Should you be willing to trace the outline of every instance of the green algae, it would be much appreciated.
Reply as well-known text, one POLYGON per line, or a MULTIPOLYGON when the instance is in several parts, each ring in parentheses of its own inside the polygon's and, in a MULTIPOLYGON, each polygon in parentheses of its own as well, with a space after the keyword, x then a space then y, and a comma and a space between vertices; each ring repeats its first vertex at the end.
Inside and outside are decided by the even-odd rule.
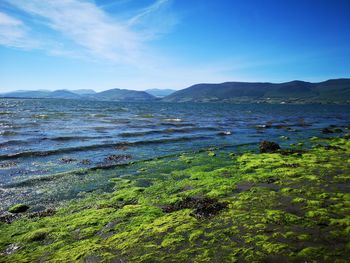
POLYGON ((110 193, 86 193, 78 200, 64 203, 55 215, 42 218, 23 217, 10 224, 0 223, 1 236, 0 241, 0 262, 22 262, 43 261, 47 262, 88 261, 93 259, 103 262, 233 262, 237 261, 260 262, 276 258, 295 262, 308 261, 345 262, 350 256, 350 184, 349 180, 350 162, 346 161, 350 156, 350 143, 348 139, 340 138, 327 139, 311 138, 314 147, 302 155, 274 153, 257 154, 253 153, 233 154, 215 149, 194 154, 188 153, 172 158, 132 164, 123 170, 122 176, 113 178, 114 191, 110 193), (186 198, 195 198, 201 200, 208 198, 214 198, 223 203, 227 204, 227 208, 210 217, 199 218, 195 216, 196 205, 181 208, 168 213, 163 210, 164 206, 175 204, 186 198), (12 244, 17 244, 19 249, 5 253, 12 244))

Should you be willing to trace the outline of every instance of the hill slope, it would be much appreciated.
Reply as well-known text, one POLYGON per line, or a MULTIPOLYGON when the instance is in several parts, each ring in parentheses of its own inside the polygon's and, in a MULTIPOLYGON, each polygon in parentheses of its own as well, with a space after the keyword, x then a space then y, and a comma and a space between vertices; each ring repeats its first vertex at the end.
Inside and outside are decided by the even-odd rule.
POLYGON ((163 101, 172 102, 234 102, 238 103, 243 102, 247 103, 251 102, 290 103, 309 103, 313 102, 322 103, 350 103, 350 79, 335 79, 317 83, 313 83, 301 81, 294 81, 283 83, 266 83, 228 82, 217 84, 197 84, 185 89, 176 92, 164 98, 163 101))
POLYGON ((117 101, 146 101, 153 100, 156 98, 146 92, 142 91, 129 90, 123 89, 112 89, 110 90, 105 91, 95 94, 93 97, 96 99, 106 100, 117 101))

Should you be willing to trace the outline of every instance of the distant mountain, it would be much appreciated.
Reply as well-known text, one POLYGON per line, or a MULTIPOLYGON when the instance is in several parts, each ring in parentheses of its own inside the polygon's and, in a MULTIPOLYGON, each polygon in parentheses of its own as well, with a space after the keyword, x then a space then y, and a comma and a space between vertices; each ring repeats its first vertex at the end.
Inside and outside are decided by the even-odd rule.
POLYGON ((79 99, 82 97, 79 95, 74 93, 67 90, 46 91, 41 91, 37 90, 39 91, 19 91, 11 92, 3 94, 0 95, 2 97, 23 98, 52 98, 71 99, 79 99))
POLYGON ((144 91, 156 97, 164 97, 169 95, 175 92, 177 90, 167 89, 148 89, 144 91))
POLYGON ((36 90, 38 91, 17 91, 5 93, 4 94, 0 94, 1 97, 5 97, 22 98, 44 98, 48 96, 52 92, 48 91, 42 91, 36 90))
POLYGON ((313 83, 301 81, 294 81, 283 83, 266 83, 258 82, 254 83, 242 82, 227 82, 219 84, 197 84, 185 89, 177 91, 161 100, 171 102, 222 102, 245 103, 350 103, 350 79, 335 79, 317 83, 313 83))
POLYGON ((1 94, 0 93, 0 97, 25 98, 44 98, 67 99, 78 99, 97 100, 120 101, 152 101, 156 99, 155 97, 143 91, 139 91, 120 89, 113 89, 97 93, 92 90, 79 90, 71 91, 67 90, 45 91, 18 91, 1 94))
POLYGON ((102 100, 119 101, 148 101, 155 100, 156 98, 148 93, 143 91, 139 91, 122 89, 113 89, 109 90, 97 93, 93 96, 96 99, 102 100))
POLYGON ((82 96, 67 90, 57 90, 52 92, 46 97, 51 98, 68 99, 81 99, 82 97, 82 96))
POLYGON ((80 89, 76 90, 71 90, 71 92, 72 92, 79 95, 89 95, 96 94, 96 91, 95 91, 91 89, 80 89))

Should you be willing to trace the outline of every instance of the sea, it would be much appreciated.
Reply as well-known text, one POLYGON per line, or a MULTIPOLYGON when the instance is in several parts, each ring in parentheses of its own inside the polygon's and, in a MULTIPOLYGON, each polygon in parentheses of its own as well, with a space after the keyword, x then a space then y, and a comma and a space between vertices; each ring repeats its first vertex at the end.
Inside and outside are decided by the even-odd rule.
POLYGON ((24 202, 36 206, 39 210, 56 200, 60 201, 75 198, 79 193, 107 189, 110 185, 110 177, 122 175, 115 172, 117 166, 128 163, 199 151, 211 148, 239 151, 246 150, 257 151, 259 142, 263 140, 273 140, 284 148, 314 136, 337 136, 342 133, 347 133, 350 125, 350 105, 291 105, 206 103, 118 102, 50 99, 9 99, 1 98, 0 105, 0 211, 15 203, 24 202), (79 176, 69 174, 73 171, 84 171, 98 168, 107 171, 112 167, 114 172, 84 178, 84 172, 79 176), (336 127, 339 133, 325 135, 321 131, 324 127, 336 127))

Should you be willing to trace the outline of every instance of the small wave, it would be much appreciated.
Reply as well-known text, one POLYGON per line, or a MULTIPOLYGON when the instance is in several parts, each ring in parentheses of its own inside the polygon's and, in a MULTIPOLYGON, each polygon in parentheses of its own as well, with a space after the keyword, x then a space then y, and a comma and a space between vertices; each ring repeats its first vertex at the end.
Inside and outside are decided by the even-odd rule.
POLYGON ((166 118, 168 119, 164 119, 164 121, 169 122, 182 122, 182 119, 178 118, 166 118))
POLYGON ((12 136, 17 135, 17 133, 13 131, 0 131, 0 136, 12 136))
POLYGON ((217 134, 220 135, 224 136, 227 135, 232 135, 232 132, 230 131, 221 131, 217 134))
POLYGON ((113 138, 110 136, 76 136, 59 136, 57 137, 48 138, 44 138, 45 140, 60 141, 76 141, 89 140, 104 139, 113 138))
POLYGON ((35 114, 31 115, 31 118, 42 119, 47 119, 50 117, 48 115, 44 114, 35 114))
POLYGON ((178 123, 174 122, 176 123, 166 122, 162 122, 161 125, 165 126, 180 127, 193 127, 196 125, 192 123, 178 123))
POLYGON ((106 114, 89 114, 90 117, 97 118, 103 118, 110 117, 110 115, 106 114))
POLYGON ((16 145, 16 146, 21 145, 25 145, 30 143, 29 141, 23 140, 10 140, 0 143, 0 148, 3 147, 13 146, 16 145))
POLYGON ((199 131, 217 131, 218 129, 214 127, 199 127, 195 128, 177 128, 179 129, 174 128, 158 130, 154 130, 139 132, 127 132, 119 134, 122 137, 137 137, 150 135, 159 134, 164 134, 185 133, 189 133, 199 131))
POLYGON ((74 141, 95 140, 107 139, 114 138, 111 136, 60 136, 56 137, 52 137, 34 138, 30 138, 26 140, 10 140, 0 143, 0 147, 5 147, 23 145, 27 145, 41 142, 42 141, 55 141, 59 142, 74 141))
POLYGON ((64 154, 84 151, 118 147, 122 145, 125 146, 134 146, 154 144, 166 143, 186 141, 202 140, 212 138, 209 136, 193 136, 189 137, 185 137, 171 138, 154 140, 150 140, 131 142, 110 143, 104 144, 97 144, 85 146, 77 147, 71 147, 45 151, 29 151, 10 154, 0 155, 0 160, 6 160, 18 158, 29 157, 48 156, 58 154, 64 154))

